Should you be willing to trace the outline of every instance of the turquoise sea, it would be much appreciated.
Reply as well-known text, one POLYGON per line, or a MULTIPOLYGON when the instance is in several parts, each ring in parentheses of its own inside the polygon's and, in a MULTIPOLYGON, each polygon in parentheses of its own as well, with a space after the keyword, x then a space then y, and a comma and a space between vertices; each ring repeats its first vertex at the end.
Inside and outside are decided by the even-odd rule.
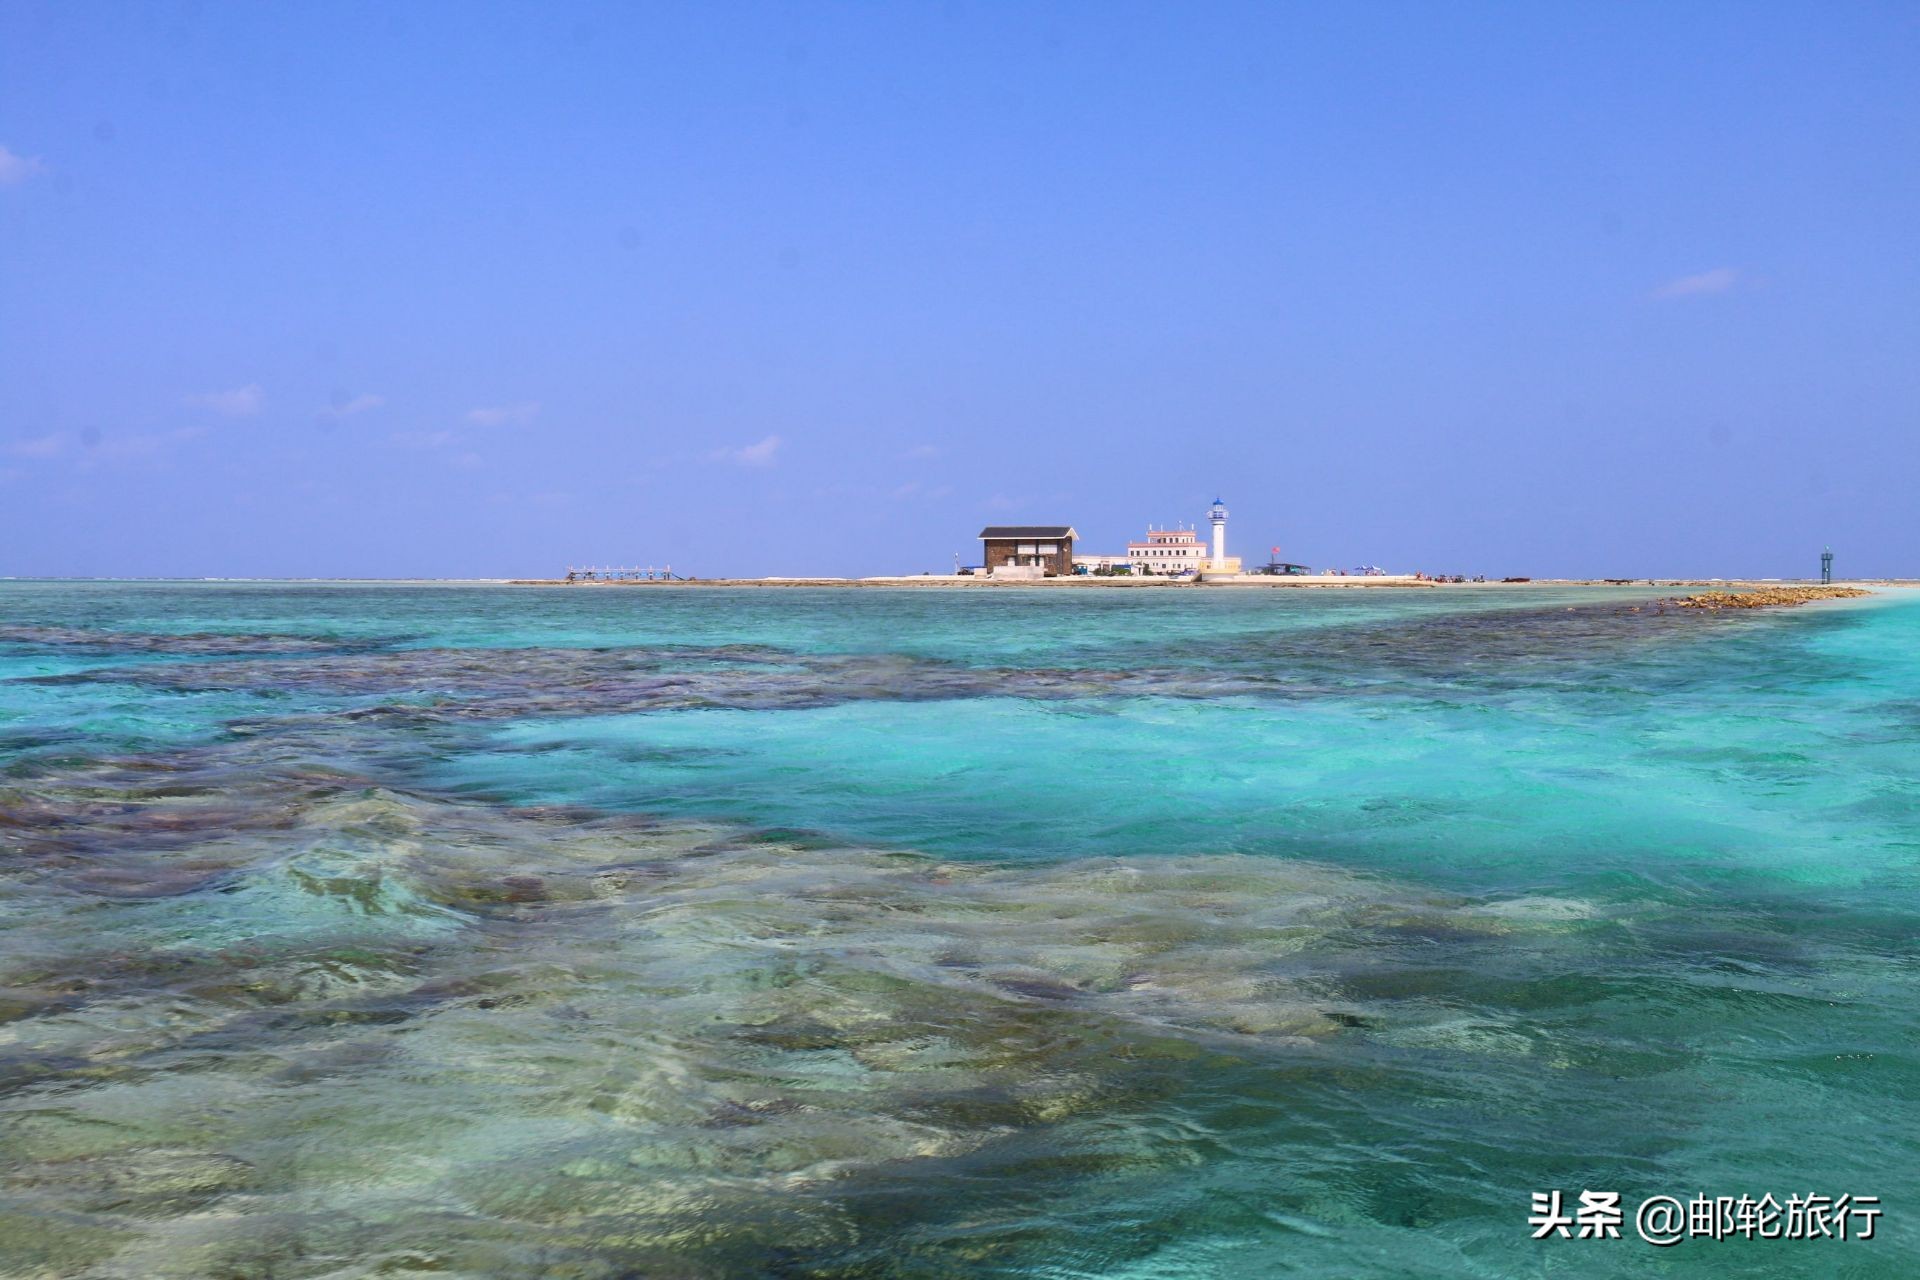
POLYGON ((0 583, 0 1276, 660 1278, 1914 1276, 1920 1266, 1920 599, 1911 594, 1724 615, 1671 608, 1654 588, 1331 591, 528 588, 437 585, 0 583), (1649 1196, 1789 1196, 1880 1197, 1872 1240, 1638 1239, 1632 1211, 1649 1196), (1531 1240, 1532 1195, 1619 1192, 1624 1238, 1531 1240))

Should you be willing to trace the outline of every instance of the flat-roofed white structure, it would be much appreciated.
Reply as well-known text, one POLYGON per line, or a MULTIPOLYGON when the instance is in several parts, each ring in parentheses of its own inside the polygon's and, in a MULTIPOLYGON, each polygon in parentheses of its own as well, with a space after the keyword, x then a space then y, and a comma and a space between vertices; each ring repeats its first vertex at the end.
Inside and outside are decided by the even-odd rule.
POLYGON ((1206 549, 1193 528, 1156 529, 1149 527, 1145 541, 1130 541, 1128 545, 1128 560, 1136 573, 1173 574, 1198 571, 1207 558, 1206 549))

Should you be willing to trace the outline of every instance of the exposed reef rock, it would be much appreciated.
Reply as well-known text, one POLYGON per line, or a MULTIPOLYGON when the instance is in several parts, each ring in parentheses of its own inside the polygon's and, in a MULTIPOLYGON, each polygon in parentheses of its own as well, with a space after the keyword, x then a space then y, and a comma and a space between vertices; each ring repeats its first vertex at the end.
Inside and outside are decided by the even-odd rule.
POLYGON ((1674 603, 1683 608, 1718 610, 1795 606, 1818 600, 1864 597, 1873 593, 1861 588, 1837 586, 1796 586, 1748 588, 1728 591, 1708 591, 1677 599, 1674 603))

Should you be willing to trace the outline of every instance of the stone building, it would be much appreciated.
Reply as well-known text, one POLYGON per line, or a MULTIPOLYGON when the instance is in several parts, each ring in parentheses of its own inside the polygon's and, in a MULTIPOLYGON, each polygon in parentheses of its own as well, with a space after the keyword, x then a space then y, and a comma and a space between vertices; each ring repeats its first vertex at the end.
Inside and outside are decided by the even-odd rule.
POLYGON ((1073 544, 1078 535, 1071 526, 987 526, 979 536, 983 545, 983 564, 990 574, 997 573, 1001 576, 1067 576, 1073 574, 1073 544))

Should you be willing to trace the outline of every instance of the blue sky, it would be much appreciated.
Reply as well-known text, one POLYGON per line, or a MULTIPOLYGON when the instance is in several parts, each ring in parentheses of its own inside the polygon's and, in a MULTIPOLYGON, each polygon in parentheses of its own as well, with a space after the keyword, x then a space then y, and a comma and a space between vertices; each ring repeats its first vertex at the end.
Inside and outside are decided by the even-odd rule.
POLYGON ((942 570, 986 522, 1071 521, 1092 550, 1118 549, 1148 523, 1198 520, 1217 491, 1233 509, 1233 548, 1311 562, 1491 574, 1810 574, 1830 541, 1842 572, 1920 574, 1920 10, 1909 4, 248 5, 0 4, 0 574, 497 575, 554 572, 573 562, 664 564, 699 574, 942 570))

